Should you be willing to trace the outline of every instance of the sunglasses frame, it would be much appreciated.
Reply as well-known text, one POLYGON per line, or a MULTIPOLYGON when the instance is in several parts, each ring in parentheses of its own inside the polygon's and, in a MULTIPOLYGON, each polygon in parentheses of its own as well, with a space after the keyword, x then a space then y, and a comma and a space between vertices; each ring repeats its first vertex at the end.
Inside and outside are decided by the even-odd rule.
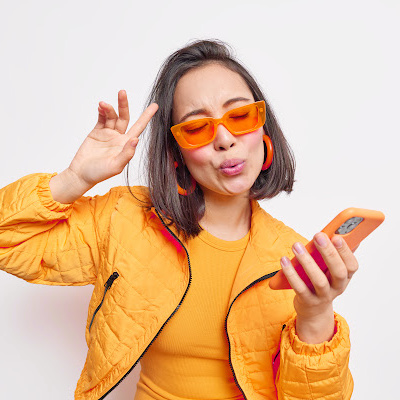
POLYGON ((173 135, 175 139, 180 147, 188 149, 192 149, 204 146, 210 143, 215 139, 218 126, 218 124, 222 124, 234 135, 240 135, 252 132, 264 125, 266 118, 266 112, 265 101, 261 100, 256 102, 247 104, 243 106, 229 110, 220 118, 215 118, 209 117, 186 121, 179 124, 175 125, 170 128, 173 135), (256 126, 248 130, 243 131, 239 133, 231 132, 227 126, 226 121, 229 114, 234 111, 239 111, 250 105, 257 105, 259 120, 256 126), (194 145, 187 142, 184 137, 181 133, 181 128, 186 125, 196 122, 200 122, 202 121, 207 122, 211 122, 213 125, 214 133, 211 139, 203 143, 194 145))

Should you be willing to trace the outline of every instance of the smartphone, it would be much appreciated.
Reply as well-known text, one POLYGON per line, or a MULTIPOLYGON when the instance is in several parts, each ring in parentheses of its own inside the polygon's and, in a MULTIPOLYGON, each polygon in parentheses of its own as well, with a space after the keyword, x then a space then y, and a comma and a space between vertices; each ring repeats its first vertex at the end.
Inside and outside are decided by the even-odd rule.
MULTIPOLYGON (((357 208, 348 208, 337 215, 322 231, 327 234, 330 239, 336 234, 341 236, 346 242, 352 251, 358 246, 360 242, 364 239, 380 225, 384 221, 385 217, 383 213, 379 211, 357 208)), ((282 270, 281 270, 269 280, 269 286, 273 289, 292 289, 282 270)), ((305 247, 321 269, 325 274, 329 271, 322 257, 315 246, 312 239, 305 247)), ((315 293, 313 285, 300 263, 294 256, 291 260, 292 264, 299 275, 307 285, 312 292, 315 293)))

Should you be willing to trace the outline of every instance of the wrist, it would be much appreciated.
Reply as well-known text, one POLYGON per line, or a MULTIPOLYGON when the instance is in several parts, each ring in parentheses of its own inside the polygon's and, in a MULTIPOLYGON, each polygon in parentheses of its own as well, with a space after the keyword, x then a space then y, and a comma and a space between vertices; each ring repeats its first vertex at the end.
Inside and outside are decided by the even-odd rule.
POLYGON ((79 177, 77 173, 69 167, 60 174, 64 174, 71 185, 77 193, 81 193, 84 194, 94 186, 89 184, 79 177))
POLYGON ((84 183, 77 177, 75 173, 67 168, 67 169, 58 174, 50 179, 49 184, 50 189, 53 199, 58 202, 62 204, 70 204, 78 199, 92 187, 84 183))
POLYGON ((334 313, 333 308, 321 314, 312 318, 306 318, 299 315, 296 316, 296 333, 300 340, 306 343, 313 344, 321 343, 325 341, 330 341, 334 335, 335 331, 335 324, 334 313))

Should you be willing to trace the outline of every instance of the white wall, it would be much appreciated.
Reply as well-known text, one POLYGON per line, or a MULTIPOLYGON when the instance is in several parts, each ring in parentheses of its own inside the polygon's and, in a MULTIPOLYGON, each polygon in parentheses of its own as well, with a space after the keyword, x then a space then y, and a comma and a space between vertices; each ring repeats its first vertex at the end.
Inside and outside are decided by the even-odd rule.
MULTIPOLYGON (((311 237, 342 209, 351 206, 382 210, 387 219, 357 250, 360 267, 347 289, 334 303, 336 311, 345 317, 350 326, 352 347, 350 365, 355 381, 353 399, 395 399, 399 357, 397 312, 399 271, 395 226, 400 222, 398 208, 399 111, 399 2, 393 0, 281 1, 214 1, 188 2, 180 0, 162 2, 102 1, 38 1, 1 2, 0 45, 0 111, 1 129, 0 188, 32 172, 60 172, 68 166, 83 140, 96 124, 98 102, 104 100, 117 108, 117 91, 125 88, 130 102, 131 126, 141 113, 152 83, 161 64, 168 55, 193 39, 217 38, 228 42, 261 84, 295 153, 297 164, 297 181, 293 194, 260 203, 266 210, 307 237, 311 237)), ((86 356, 84 333, 88 305, 93 287, 54 287, 30 284, 0 271, 0 399, 71 399, 86 356)), ((122 400, 133 399, 138 373, 137 368, 107 398, 122 400)), ((105 194, 112 186, 125 185, 125 172, 92 188, 86 195, 105 194)), ((139 156, 130 165, 130 184, 144 184, 137 177, 139 156)))

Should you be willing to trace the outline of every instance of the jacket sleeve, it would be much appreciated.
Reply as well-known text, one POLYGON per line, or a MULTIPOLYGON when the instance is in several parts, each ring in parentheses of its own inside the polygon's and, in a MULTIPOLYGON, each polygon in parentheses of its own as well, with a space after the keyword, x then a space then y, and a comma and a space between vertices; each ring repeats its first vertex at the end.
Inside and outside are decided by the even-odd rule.
POLYGON ((113 188, 103 196, 83 196, 71 204, 63 204, 53 200, 48 181, 58 173, 35 173, 23 177, 16 181, 0 189, 0 269, 24 280, 30 283, 67 286, 74 285, 78 286, 93 284, 96 280, 103 240, 109 227, 110 215, 119 195, 118 188, 113 188))
POLYGON ((296 316, 295 315, 288 321, 281 334, 280 351, 280 363, 275 380, 278 398, 280 400, 317 399, 331 400, 336 399, 346 400, 350 399, 353 391, 354 382, 348 366, 350 353, 349 326, 343 317, 334 312, 336 332, 330 341, 316 344, 309 344, 301 341, 297 335, 295 329, 296 316))

